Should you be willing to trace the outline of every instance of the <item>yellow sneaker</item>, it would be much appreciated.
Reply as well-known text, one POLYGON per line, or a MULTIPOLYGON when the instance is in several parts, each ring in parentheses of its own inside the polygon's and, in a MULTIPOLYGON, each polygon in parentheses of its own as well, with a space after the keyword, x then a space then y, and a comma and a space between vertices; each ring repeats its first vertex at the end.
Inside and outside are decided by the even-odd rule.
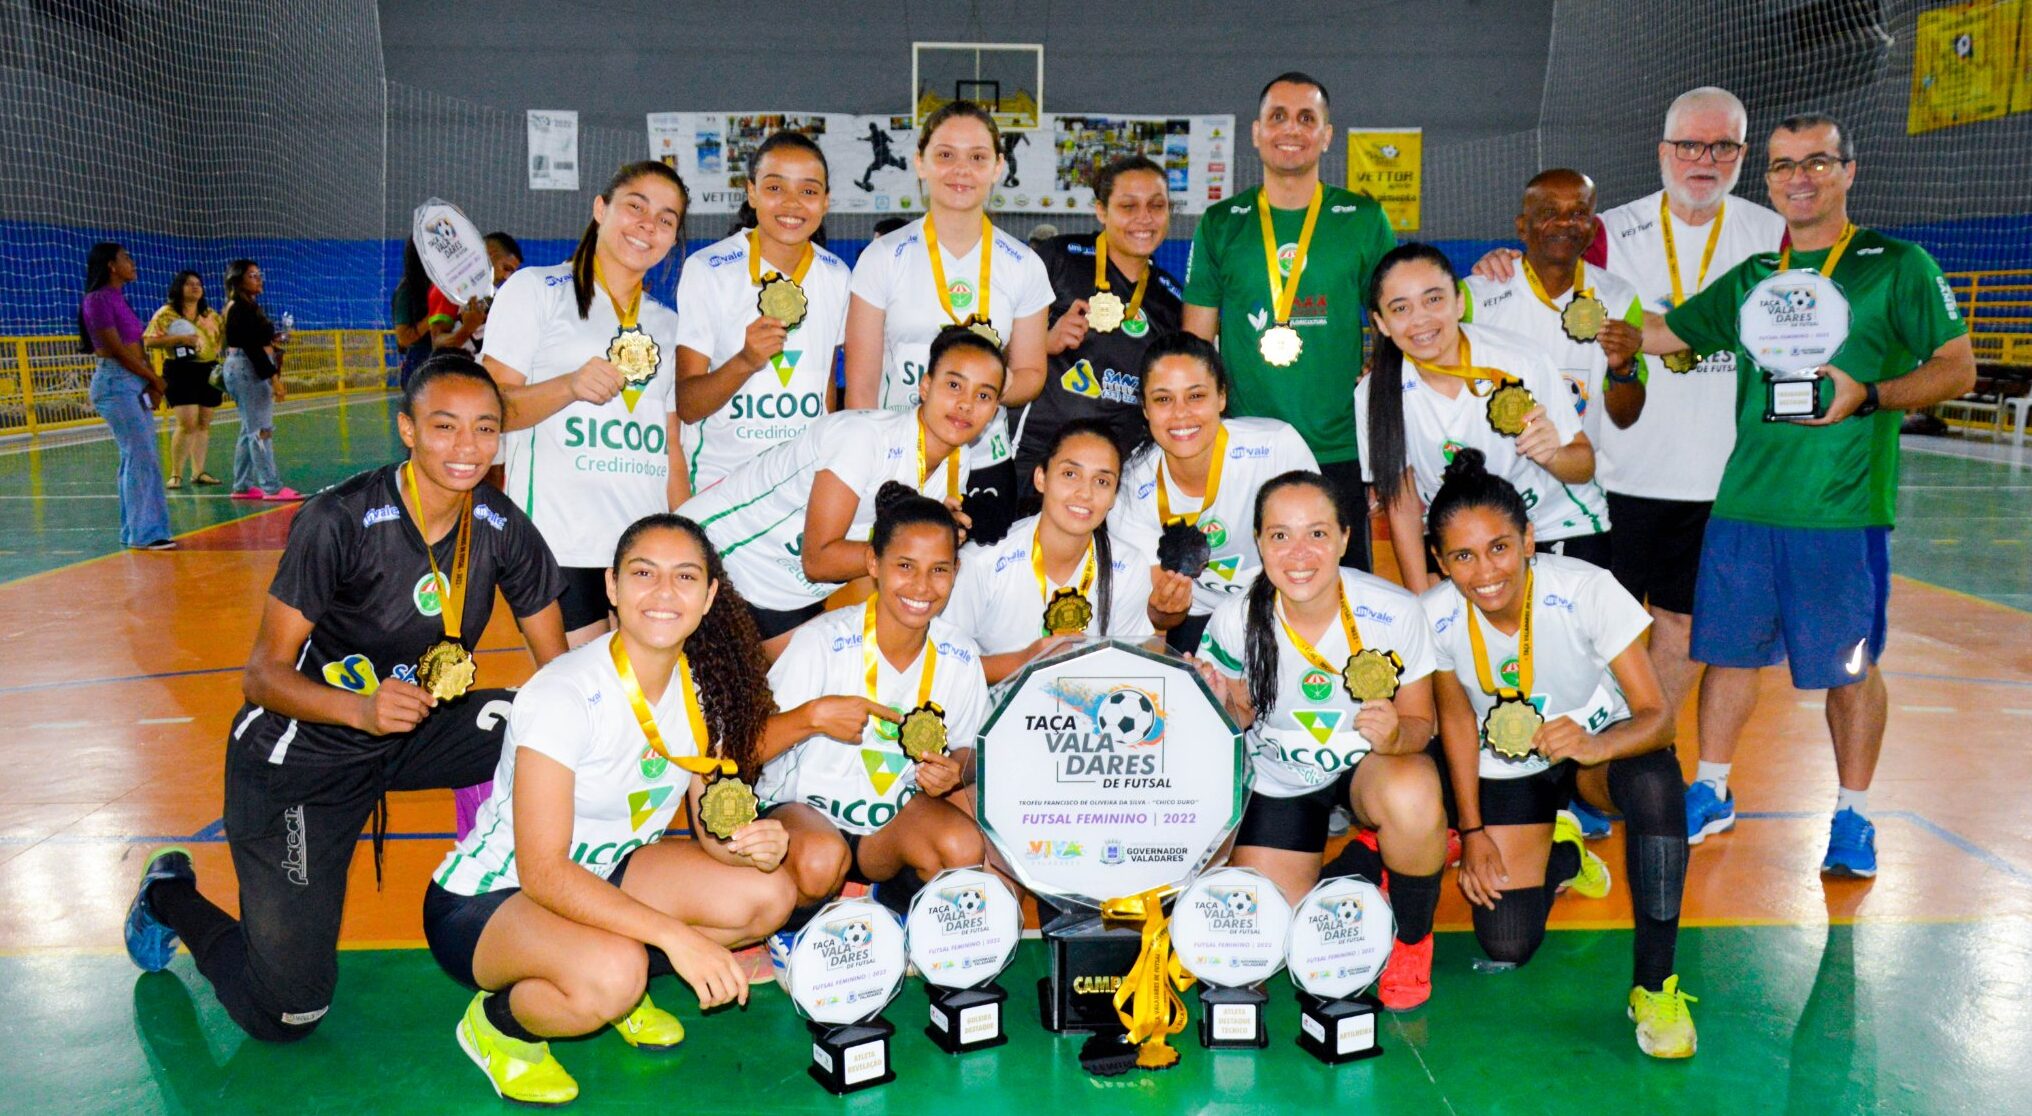
POLYGON ((482 1069, 498 1097, 531 1105, 561 1105, 576 1098, 579 1090, 576 1083, 549 1051, 548 1043, 526 1043, 503 1034, 485 1018, 484 1004, 490 993, 482 991, 471 1001, 454 1032, 459 1044, 471 1060, 482 1069))
POLYGON ((666 1050, 674 1047, 683 1041, 685 1034, 682 1024, 675 1016, 655 1006, 646 992, 634 1009, 625 1017, 612 1024, 627 1043, 639 1049, 652 1050, 666 1050))
POLYGON ((1676 973, 1665 980, 1660 991, 1655 993, 1635 986, 1630 993, 1629 1016, 1636 1024, 1636 1041, 1644 1053, 1655 1058, 1676 1059, 1693 1057, 1697 1049, 1697 1033, 1687 1005, 1698 1000, 1680 990, 1676 973))
POLYGON ((1603 859, 1587 848, 1581 826, 1577 818, 1569 810, 1560 810, 1556 816, 1553 843, 1572 843, 1579 855, 1579 869, 1576 875, 1560 884, 1562 889, 1569 889, 1586 898, 1601 899, 1610 893, 1612 882, 1608 867, 1603 859))

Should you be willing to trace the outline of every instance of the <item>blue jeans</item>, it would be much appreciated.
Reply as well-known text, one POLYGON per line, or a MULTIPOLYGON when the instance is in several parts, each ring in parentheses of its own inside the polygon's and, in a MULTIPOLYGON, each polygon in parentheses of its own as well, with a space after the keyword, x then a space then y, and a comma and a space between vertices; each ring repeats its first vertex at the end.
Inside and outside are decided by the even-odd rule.
POLYGON ((90 383, 89 396, 94 409, 110 428, 119 451, 119 484, 122 544, 131 548, 170 538, 169 516, 157 440, 157 429, 153 413, 143 398, 144 381, 112 359, 100 358, 90 383))
POLYGON ((236 352, 226 356, 223 373, 226 387, 240 413, 240 431, 235 445, 231 490, 238 493, 256 487, 270 494, 282 487, 273 451, 273 389, 269 381, 259 378, 245 357, 236 352))

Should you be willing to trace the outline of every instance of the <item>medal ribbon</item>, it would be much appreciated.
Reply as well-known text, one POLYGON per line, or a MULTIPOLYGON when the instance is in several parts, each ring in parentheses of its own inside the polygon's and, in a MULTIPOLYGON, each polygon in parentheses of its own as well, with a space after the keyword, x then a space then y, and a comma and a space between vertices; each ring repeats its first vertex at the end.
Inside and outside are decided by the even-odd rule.
MULTIPOLYGON (((1684 302, 1685 295, 1677 259, 1669 200, 1661 195, 1660 206, 1660 225, 1663 236, 1666 267, 1670 280, 1672 304, 1675 308, 1684 302)), ((1725 213, 1725 207, 1717 211, 1710 230, 1696 276, 1696 290, 1704 288, 1706 276, 1718 245, 1725 213)))
MULTIPOLYGON (((870 700, 878 701, 879 650, 876 639, 876 611, 878 595, 871 595, 864 606, 863 647, 864 672, 867 695, 870 700)), ((921 672, 916 707, 922 707, 930 702, 937 653, 935 644, 927 631, 923 650, 924 664, 921 672)))
POLYGON ((1323 183, 1316 183, 1311 199, 1306 209, 1301 234, 1296 246, 1288 280, 1282 278, 1278 264, 1278 247, 1267 190, 1259 187, 1258 209, 1266 259, 1268 284, 1273 299, 1274 325, 1287 327, 1323 201, 1323 183))
MULTIPOLYGON (((1847 247, 1858 231, 1858 226, 1851 223, 1846 225, 1821 266, 1817 270, 1820 275, 1830 278, 1847 247)), ((1779 271, 1788 270, 1791 254, 1791 246, 1789 242, 1781 251, 1778 266, 1779 271)))
POLYGON ((1470 339, 1463 330, 1460 342, 1460 364, 1456 366, 1443 366, 1430 364, 1406 353, 1406 357, 1420 370, 1435 374, 1455 377, 1467 382, 1470 392, 1480 399, 1490 393, 1486 390, 1477 390, 1477 383, 1486 382, 1492 385, 1490 389, 1511 382, 1521 383, 1521 379, 1501 369, 1473 366, 1470 339))
MULTIPOLYGON (((1314 646, 1295 630, 1289 623, 1280 593, 1279 598, 1278 619, 1286 637, 1307 661, 1317 668, 1332 674, 1339 674, 1341 670, 1330 665, 1314 646)), ((1343 585, 1339 600, 1339 621, 1347 642, 1350 658, 1364 649, 1343 585)))
MULTIPOLYGON (((1034 534, 1031 546, 1031 565, 1044 604, 1048 606, 1051 600, 1051 592, 1041 544, 1041 520, 1038 534, 1034 534)), ((1095 546, 1091 538, 1085 553, 1083 569, 1077 591, 1083 598, 1087 597, 1096 576, 1095 546)))
POLYGON ((620 326, 624 330, 634 329, 637 323, 642 296, 642 287, 639 280, 625 308, 606 285, 599 262, 596 255, 593 265, 594 282, 609 298, 620 326))
POLYGON ((1135 895, 1106 901, 1101 908, 1105 921, 1141 923, 1141 947, 1136 961, 1114 995, 1113 1004, 1131 1042, 1139 1045, 1137 1066, 1148 1069, 1160 1069, 1177 1063, 1179 1055, 1166 1040, 1184 1030, 1188 1023, 1187 1008, 1178 993, 1196 982, 1173 950, 1163 900, 1178 889, 1168 885, 1135 895))
MULTIPOLYGON (((1212 508, 1220 485, 1228 440, 1228 431, 1223 423, 1217 434, 1213 449, 1213 460, 1209 470, 1203 497, 1199 511, 1175 517, 1185 521, 1188 525, 1197 526, 1198 519, 1212 508)), ((1168 525, 1174 518, 1170 510, 1164 462, 1159 460, 1156 493, 1160 525, 1168 525)))
POLYGON ((959 501, 961 497, 958 473, 958 448, 951 449, 937 464, 927 459, 925 426, 920 418, 917 427, 917 452, 918 474, 917 486, 920 492, 940 463, 946 465, 947 477, 947 500, 959 501))
MULTIPOLYGON (((625 649, 620 633, 616 632, 609 641, 610 656, 637 721, 653 752, 689 773, 700 775, 734 775, 738 767, 733 759, 702 755, 674 756, 667 749, 644 692, 625 649)), ((688 720, 695 740, 702 748, 709 747, 717 753, 718 747, 711 743, 687 657, 680 653, 675 673, 679 682, 688 720)))
POLYGON ((439 570, 432 546, 426 534, 426 526, 413 460, 404 464, 402 472, 409 498, 415 507, 415 521, 439 596, 441 625, 446 638, 459 641, 470 559, 472 500, 470 492, 464 495, 458 509, 451 573, 449 578, 439 570))
MULTIPOLYGON (((761 273, 762 255, 759 231, 752 228, 748 234, 748 267, 751 283, 759 288, 766 280, 786 278, 772 269, 766 276, 761 273)), ((815 249, 808 240, 804 246, 800 261, 792 274, 787 277, 793 283, 802 285, 815 259, 815 249)))
MULTIPOLYGON (((1110 285, 1106 277, 1108 250, 1106 233, 1102 232, 1097 236, 1096 249, 1095 284, 1097 291, 1110 291, 1110 285)), ((1136 319, 1145 295, 1152 265, 1146 260, 1144 272, 1136 282, 1131 299, 1124 311, 1124 322, 1136 319)))
MULTIPOLYGON (((1523 262, 1523 270, 1532 293, 1547 308, 1559 313, 1561 309, 1547 292, 1528 260, 1523 262)), ((1584 286, 1585 260, 1576 259, 1571 283, 1569 288, 1575 300, 1591 297, 1593 292, 1584 286)), ((1465 334, 1462 342, 1466 343, 1465 334)))
MULTIPOLYGON (((954 324, 966 325, 969 319, 962 319, 953 308, 937 238, 935 220, 928 214, 924 220, 925 238, 937 296, 941 306, 954 324)), ((982 237, 979 244, 978 313, 972 317, 984 322, 989 322, 990 278, 993 243, 993 227, 985 212, 982 217, 982 237)))
POLYGON ((1498 687, 1492 679, 1485 643, 1478 618, 1480 608, 1469 601, 1468 633, 1479 686, 1484 693, 1496 696, 1515 694, 1528 700, 1532 691, 1533 675, 1532 655, 1533 641, 1532 615, 1533 571, 1527 566, 1524 580, 1522 617, 1518 634, 1518 691, 1498 687))

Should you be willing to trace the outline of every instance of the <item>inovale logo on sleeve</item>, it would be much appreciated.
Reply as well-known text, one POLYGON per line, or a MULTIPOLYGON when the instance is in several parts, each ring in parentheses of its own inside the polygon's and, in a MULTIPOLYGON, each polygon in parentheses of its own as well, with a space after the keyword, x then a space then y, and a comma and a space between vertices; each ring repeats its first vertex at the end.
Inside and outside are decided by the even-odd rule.
POLYGON ((1160 789, 1172 786, 1164 771, 1166 724, 1162 679, 1084 679, 1060 678, 1045 688, 1058 707, 1052 714, 1026 716, 1026 729, 1041 733, 1045 747, 1055 758, 1057 783, 1098 783, 1105 777, 1111 785, 1160 789))

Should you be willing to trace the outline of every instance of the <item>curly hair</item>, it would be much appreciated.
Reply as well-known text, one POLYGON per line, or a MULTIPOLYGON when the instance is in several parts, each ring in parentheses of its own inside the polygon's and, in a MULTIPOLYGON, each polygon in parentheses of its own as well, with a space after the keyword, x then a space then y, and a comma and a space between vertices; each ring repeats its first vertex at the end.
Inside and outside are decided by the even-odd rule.
POLYGON ((778 710, 767 678, 768 667, 761 649, 761 640, 747 603, 727 577, 721 556, 697 522, 675 513, 657 513, 639 519, 623 532, 616 546, 614 570, 617 579, 623 562, 642 535, 653 530, 676 530, 692 538, 705 557, 708 583, 718 587, 713 606, 684 645, 711 742, 723 757, 735 760, 741 777, 753 782, 761 766, 758 755, 765 722, 778 710))

